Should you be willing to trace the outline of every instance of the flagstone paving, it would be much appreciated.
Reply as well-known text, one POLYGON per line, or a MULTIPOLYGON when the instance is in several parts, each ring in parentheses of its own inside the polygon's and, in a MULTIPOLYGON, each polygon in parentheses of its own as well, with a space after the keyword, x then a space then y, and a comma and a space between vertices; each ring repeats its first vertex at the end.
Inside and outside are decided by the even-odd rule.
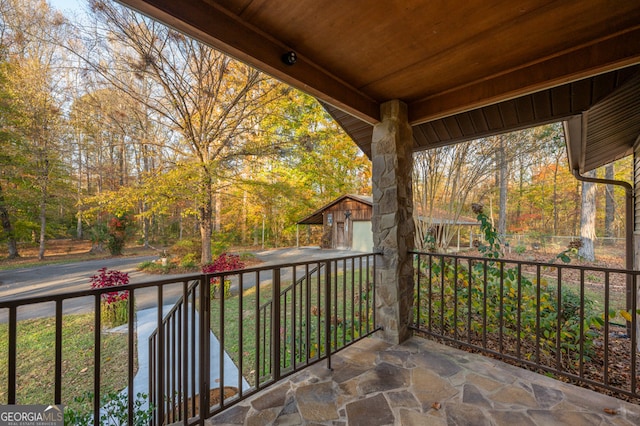
POLYGON ((319 363, 286 379, 270 388, 232 407, 209 420, 207 424, 224 425, 348 425, 355 426, 400 425, 404 426, 431 425, 463 426, 472 425, 506 425, 510 426, 531 425, 640 425, 640 406, 568 384, 476 354, 472 354, 417 337, 413 337, 401 345, 392 346, 374 338, 366 339, 332 356, 332 370, 326 369, 326 362, 319 363))

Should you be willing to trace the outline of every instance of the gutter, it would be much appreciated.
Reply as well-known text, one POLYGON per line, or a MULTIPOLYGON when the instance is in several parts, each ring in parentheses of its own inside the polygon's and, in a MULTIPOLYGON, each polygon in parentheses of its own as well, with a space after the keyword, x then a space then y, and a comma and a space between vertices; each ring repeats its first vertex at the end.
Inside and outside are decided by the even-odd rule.
MULTIPOLYGON (((628 270, 634 270, 634 253, 633 246, 634 224, 634 188, 629 182, 617 180, 612 180, 582 176, 576 167, 572 172, 575 178, 580 181, 595 183, 616 185, 624 188, 625 192, 625 268, 628 270)), ((626 310, 631 313, 633 304, 633 276, 627 273, 626 286, 626 310)), ((627 321, 627 335, 631 337, 631 323, 627 321)))

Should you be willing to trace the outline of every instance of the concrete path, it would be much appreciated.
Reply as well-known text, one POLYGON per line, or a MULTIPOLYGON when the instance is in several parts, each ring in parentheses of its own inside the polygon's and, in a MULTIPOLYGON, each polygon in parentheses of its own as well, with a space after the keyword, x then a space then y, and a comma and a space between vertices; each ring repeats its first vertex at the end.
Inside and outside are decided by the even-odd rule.
POLYGON ((414 336, 403 344, 393 346, 374 338, 366 339, 332 356, 332 371, 327 370, 326 363, 318 363, 243 401, 209 420, 208 425, 296 425, 300 424, 366 426, 398 425, 407 426, 467 426, 608 425, 627 426, 640 425, 640 406, 565 383, 476 354, 469 353, 414 336))
MULTIPOLYGON (((135 376, 133 385, 134 395, 141 393, 149 396, 149 338, 157 327, 157 307, 137 311, 136 316, 137 349, 138 357, 138 370, 135 376)), ((215 388, 221 376, 220 371, 220 342, 212 332, 210 338, 210 352, 211 356, 210 381, 211 387, 215 388)), ((225 386, 232 386, 238 388, 242 386, 243 390, 249 389, 249 384, 243 379, 241 384, 238 383, 238 368, 225 351, 224 356, 224 368, 225 386)), ((195 327, 197 337, 199 333, 199 324, 197 310, 194 318, 189 314, 188 329, 195 327)), ((195 349, 197 354, 199 350, 199 342, 192 343, 190 332, 186 344, 195 349)), ((125 325, 111 330, 111 332, 126 332, 127 326, 125 325)), ((163 312, 163 317, 172 309, 174 305, 164 305, 163 312)), ((143 411, 148 405, 146 398, 141 407, 143 411)), ((125 388, 122 394, 127 394, 129 388, 125 388)), ((195 373, 197 378, 199 374, 197 367, 195 373)), ((192 396, 190 391, 187 396, 192 396)), ((189 382, 189 389, 192 383, 189 382)))

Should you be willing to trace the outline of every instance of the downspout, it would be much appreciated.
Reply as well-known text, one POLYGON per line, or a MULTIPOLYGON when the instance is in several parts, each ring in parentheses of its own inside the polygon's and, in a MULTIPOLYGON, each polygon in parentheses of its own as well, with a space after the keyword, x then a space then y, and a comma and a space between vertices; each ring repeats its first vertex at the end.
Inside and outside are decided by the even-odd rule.
MULTIPOLYGON (((633 236, 634 230, 634 190, 632 185, 625 181, 596 178, 581 176, 578 169, 573 169, 572 172, 575 178, 580 181, 587 182, 616 185, 624 188, 625 192, 625 268, 628 270, 634 270, 633 236)), ((626 310, 631 313, 633 304, 633 276, 627 273, 626 282, 626 310)), ((627 335, 631 337, 631 322, 627 322, 627 335)))

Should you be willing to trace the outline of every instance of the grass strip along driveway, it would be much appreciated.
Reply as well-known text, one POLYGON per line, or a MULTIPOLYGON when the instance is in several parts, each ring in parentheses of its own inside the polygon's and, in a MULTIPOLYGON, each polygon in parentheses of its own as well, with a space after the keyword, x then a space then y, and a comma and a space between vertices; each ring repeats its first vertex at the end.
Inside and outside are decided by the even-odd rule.
MULTIPOLYGON (((55 330, 55 318, 20 320, 17 325, 17 386, 16 395, 18 404, 54 404, 55 330)), ((73 399, 93 390, 94 362, 94 315, 90 314, 64 315, 62 331, 62 400, 65 405, 73 405, 73 399)), ((101 375, 101 394, 123 389, 127 384, 127 335, 123 333, 112 333, 103 331, 101 339, 102 368, 101 375)), ((3 361, 0 365, 0 404, 7 404, 8 364, 3 361)), ((8 324, 0 324, 0 353, 8 354, 8 324)))

